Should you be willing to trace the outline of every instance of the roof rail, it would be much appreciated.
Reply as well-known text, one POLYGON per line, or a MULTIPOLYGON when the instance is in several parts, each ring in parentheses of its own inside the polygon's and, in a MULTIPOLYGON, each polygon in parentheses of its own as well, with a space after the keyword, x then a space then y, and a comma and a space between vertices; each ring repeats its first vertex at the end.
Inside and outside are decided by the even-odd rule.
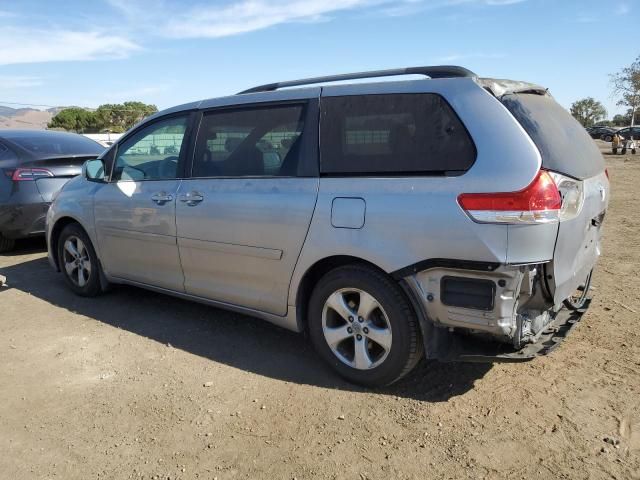
POLYGON ((257 86, 238 93, 241 94, 273 91, 281 88, 331 82, 370 78, 410 75, 423 75, 432 79, 439 78, 466 77, 476 77, 475 73, 463 67, 457 66, 424 66, 420 67, 413 67, 352 73, 309 78, 290 81, 279 82, 257 86))

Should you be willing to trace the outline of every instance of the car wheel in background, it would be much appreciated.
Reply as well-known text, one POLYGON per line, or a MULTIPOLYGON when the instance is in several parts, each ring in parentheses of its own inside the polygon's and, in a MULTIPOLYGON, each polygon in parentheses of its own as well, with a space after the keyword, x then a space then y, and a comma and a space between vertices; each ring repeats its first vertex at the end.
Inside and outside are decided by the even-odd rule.
POLYGON ((309 331, 312 342, 318 352, 341 376, 354 383, 369 386, 381 386, 393 383, 408 373, 422 357, 423 346, 417 317, 401 288, 383 273, 364 265, 349 265, 334 269, 322 277, 313 291, 309 305, 309 331))
POLYGON ((13 249, 15 245, 15 240, 6 238, 1 233, 0 235, 0 253, 7 252, 13 249))
POLYGON ((96 296, 101 292, 100 277, 100 265, 89 237, 80 225, 73 223, 66 226, 61 233, 58 242, 58 260, 60 269, 64 276, 67 283, 76 294, 83 296, 96 296))

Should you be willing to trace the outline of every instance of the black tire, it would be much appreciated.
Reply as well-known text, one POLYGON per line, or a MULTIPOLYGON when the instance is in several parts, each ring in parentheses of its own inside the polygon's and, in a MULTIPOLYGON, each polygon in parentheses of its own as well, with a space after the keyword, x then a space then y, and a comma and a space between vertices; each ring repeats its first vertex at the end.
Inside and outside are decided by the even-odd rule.
POLYGON ((590 271, 585 281, 584 285, 581 285, 576 292, 578 295, 573 295, 563 301, 564 305, 571 310, 578 310, 582 308, 586 305, 589 300, 589 292, 591 284, 592 275, 593 271, 590 271))
POLYGON ((14 248, 15 244, 15 240, 7 238, 0 234, 0 253, 2 253, 10 251, 14 248))
MULTIPOLYGON (((309 304, 308 327, 311 340, 318 353, 339 375, 351 382, 370 387, 376 387, 388 385, 398 380, 411 371, 423 356, 423 344, 418 319, 409 301, 399 285, 382 272, 365 265, 352 264, 337 268, 324 275, 318 282, 311 296, 309 304), (381 308, 373 311, 370 318, 381 315, 390 328, 391 338, 390 347, 379 360, 379 364, 367 369, 358 369, 345 363, 334 352, 326 340, 323 328, 323 315, 325 304, 332 294, 351 289, 359 290, 373 297, 381 308)), ((367 358, 374 349, 380 350, 380 346, 363 334, 364 347, 367 351, 367 358)), ((343 340, 354 345, 354 353, 357 344, 355 337, 343 340)), ((372 324, 367 320, 363 325, 368 325, 373 330, 372 324)), ((349 326, 346 320, 343 328, 349 326)), ((357 320, 351 324, 356 327, 357 320)), ((341 322, 343 317, 338 317, 341 322)))
POLYGON ((100 264, 90 239, 82 227, 76 223, 72 223, 64 227, 58 239, 58 264, 67 284, 77 295, 89 297, 93 297, 98 295, 102 292, 100 280, 101 273, 100 268, 100 264), (90 263, 90 272, 86 274, 84 283, 80 283, 74 279, 77 269, 69 273, 65 265, 72 255, 68 251, 65 255, 65 245, 68 239, 73 243, 74 239, 78 239, 82 242, 84 249, 80 251, 81 257, 86 263, 86 258, 90 263))
POLYGON ((606 142, 611 142, 612 140, 612 136, 610 135, 605 135, 607 136, 603 136, 602 139, 606 142))

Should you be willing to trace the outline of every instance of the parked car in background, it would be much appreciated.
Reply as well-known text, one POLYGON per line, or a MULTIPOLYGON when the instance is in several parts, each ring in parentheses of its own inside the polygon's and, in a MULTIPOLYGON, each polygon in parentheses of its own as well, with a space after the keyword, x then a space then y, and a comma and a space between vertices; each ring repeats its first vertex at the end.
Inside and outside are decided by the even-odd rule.
POLYGON ((594 139, 600 139, 604 135, 613 135, 617 129, 612 127, 604 126, 594 126, 586 129, 590 136, 594 139))
MULTIPOLYGON (((640 126, 635 126, 633 127, 627 127, 617 130, 618 135, 627 140, 640 140, 640 126)), ((607 142, 611 142, 613 137, 613 133, 609 134, 603 134, 601 138, 607 142)))
POLYGON ((45 220, 47 211, 53 196, 69 179, 81 173, 82 165, 86 160, 95 158, 105 150, 103 146, 83 136, 72 133, 40 130, 0 130, 0 252, 10 250, 13 246, 16 239, 44 234, 45 220))
POLYGON ((579 123, 540 86, 505 80, 482 79, 463 67, 422 67, 341 75, 263 85, 233 96, 183 105, 155 114, 127 133, 99 159, 86 162, 83 175, 70 181, 55 199, 46 219, 49 260, 78 295, 93 296, 105 290, 110 282, 134 285, 253 315, 298 332, 307 331, 321 358, 349 381, 372 386, 392 383, 410 371, 424 355, 435 360, 520 361, 548 353, 573 327, 587 307, 591 274, 599 255, 602 225, 609 199, 609 183, 600 151, 579 123), (326 85, 330 82, 412 74, 426 76, 426 80, 326 85), (169 132, 182 138, 177 152, 166 152, 158 146, 169 132))

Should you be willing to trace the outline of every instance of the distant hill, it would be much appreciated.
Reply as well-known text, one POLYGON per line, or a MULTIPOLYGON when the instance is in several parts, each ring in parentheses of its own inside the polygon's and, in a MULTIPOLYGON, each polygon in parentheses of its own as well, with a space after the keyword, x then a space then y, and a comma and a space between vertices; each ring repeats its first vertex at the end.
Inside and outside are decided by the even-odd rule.
POLYGON ((44 129, 55 114, 65 107, 56 107, 45 110, 39 110, 31 108, 13 108, 0 105, 0 129, 44 129))

